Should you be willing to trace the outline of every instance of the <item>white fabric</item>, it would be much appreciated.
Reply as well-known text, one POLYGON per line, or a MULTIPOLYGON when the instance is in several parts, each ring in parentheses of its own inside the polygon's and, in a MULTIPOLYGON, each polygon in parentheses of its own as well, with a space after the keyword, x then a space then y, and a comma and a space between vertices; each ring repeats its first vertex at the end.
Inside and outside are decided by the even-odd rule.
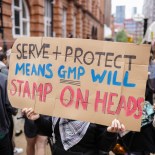
MULTIPOLYGON (((90 124, 89 122, 77 121, 71 120, 60 118, 59 125, 59 131, 62 143, 65 150, 68 150, 69 149, 78 143, 84 136, 85 135, 90 124)), ((55 144, 55 138, 54 131, 56 124, 58 120, 58 118, 53 117, 52 120, 53 124, 52 128, 53 128, 53 141, 55 144)))

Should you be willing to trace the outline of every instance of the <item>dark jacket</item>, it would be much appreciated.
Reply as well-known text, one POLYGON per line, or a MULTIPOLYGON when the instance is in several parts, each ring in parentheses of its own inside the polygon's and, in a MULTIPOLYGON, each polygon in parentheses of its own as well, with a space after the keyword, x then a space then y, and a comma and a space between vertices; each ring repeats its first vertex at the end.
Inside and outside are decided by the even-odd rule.
POLYGON ((149 81, 147 80, 145 94, 145 100, 148 101, 153 105, 153 93, 149 86, 149 81))
MULTIPOLYGON (((61 140, 60 136, 58 123, 57 122, 55 129, 56 142, 53 146, 52 153, 54 155, 99 155, 103 154, 100 152, 104 151, 106 152, 110 150, 116 142, 117 134, 113 133, 110 133, 106 131, 107 127, 100 125, 94 124, 90 124, 85 135, 79 143, 71 148, 67 151, 64 150, 61 140)), ((44 117, 40 117, 39 119, 35 121, 36 124, 38 128, 40 134, 52 137, 52 120, 50 117, 45 119, 44 117)))
POLYGON ((1 103, 0 110, 1 108, 0 115, 0 134, 3 134, 1 135, 8 133, 8 130, 12 136, 12 131, 10 130, 12 126, 11 125, 13 124, 10 124, 12 120, 12 115, 15 115, 17 111, 17 109, 12 107, 9 101, 7 91, 7 75, 1 72, 0 73, 0 80, 1 96, 1 103))
POLYGON ((122 138, 123 140, 123 142, 130 152, 148 152, 155 153, 155 129, 152 125, 152 123, 151 123, 147 125, 142 127, 140 132, 130 132, 122 138))
POLYGON ((0 73, 0 85, 2 89, 2 98, 3 102, 5 105, 7 112, 9 116, 15 115, 17 111, 17 109, 12 107, 9 101, 7 91, 7 77, 8 79, 7 75, 1 72, 0 73))
POLYGON ((2 96, 2 89, 0 85, 0 134, 2 135, 6 135, 9 131, 9 124, 8 113, 7 115, 5 104, 3 103, 2 96))
POLYGON ((1 73, 2 68, 3 69, 6 69, 6 67, 4 67, 4 65, 0 60, 0 135, 4 135, 2 136, 6 135, 9 131, 10 123, 8 115, 8 112, 10 107, 7 101, 7 76, 5 74, 1 73))

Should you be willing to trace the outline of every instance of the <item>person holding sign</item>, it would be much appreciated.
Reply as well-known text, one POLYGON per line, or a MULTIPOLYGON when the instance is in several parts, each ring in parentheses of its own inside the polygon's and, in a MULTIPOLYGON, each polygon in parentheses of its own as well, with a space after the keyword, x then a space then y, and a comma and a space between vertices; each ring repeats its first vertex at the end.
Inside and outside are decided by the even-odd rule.
POLYGON ((149 57, 150 46, 145 46, 97 41, 85 39, 43 38, 45 37, 28 38, 24 37, 19 39, 14 43, 13 50, 14 54, 11 58, 12 65, 10 69, 8 88, 9 97, 15 107, 24 108, 23 111, 29 119, 34 120, 39 129, 42 134, 53 138, 53 155, 83 155, 100 155, 102 151, 109 151, 110 147, 116 142, 117 136, 117 132, 126 130, 123 128, 134 131, 139 131, 140 127, 144 97, 144 90, 146 85, 147 75, 147 68, 149 57), (50 117, 46 120, 34 112, 46 115, 61 117, 61 118, 50 117), (147 52, 145 56, 140 53, 144 50, 147 52), (35 112, 28 107, 35 107, 35 112), (117 120, 112 118, 119 118, 123 124, 117 120), (112 122, 111 126, 107 127, 101 125, 107 125, 108 125, 112 122), (78 120, 88 121, 87 122, 77 121, 78 120), (135 125, 130 125, 134 122, 135 120, 135 125), (103 124, 98 125, 93 123, 103 124))
POLYGON ((53 138, 53 146, 52 155, 100 155, 101 152, 104 151, 106 152, 109 151, 116 141, 117 137, 117 133, 125 130, 125 126, 122 124, 116 119, 113 120, 111 126, 108 127, 87 122, 85 122, 74 120, 65 119, 61 118, 49 117, 49 119, 45 119, 38 114, 34 113, 33 109, 31 108, 25 108, 21 111, 31 120, 35 120, 36 126, 37 124, 39 132, 45 135, 53 138))

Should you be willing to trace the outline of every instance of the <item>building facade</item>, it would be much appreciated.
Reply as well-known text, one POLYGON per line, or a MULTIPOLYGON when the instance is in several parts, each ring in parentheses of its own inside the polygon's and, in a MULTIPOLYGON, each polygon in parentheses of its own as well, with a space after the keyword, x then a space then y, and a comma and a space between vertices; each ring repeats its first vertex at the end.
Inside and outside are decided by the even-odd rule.
POLYGON ((104 24, 106 24, 109 28, 111 24, 111 0, 104 0, 104 24))
POLYGON ((123 5, 119 5, 121 6, 116 6, 116 13, 115 22, 120 24, 124 23, 125 15, 125 6, 123 5))
POLYGON ((2 14, 1 23, 1 29, 2 37, 1 44, 6 44, 8 49, 12 44, 16 38, 23 36, 47 36, 62 37, 89 38, 102 40, 103 38, 104 11, 104 0, 3 0, 1 3, 1 16, 2 14))
POLYGON ((155 1, 153 0, 144 0, 143 9, 143 14, 145 19, 147 19, 147 26, 149 27, 150 24, 155 21, 155 1))
POLYGON ((134 19, 125 19, 124 22, 124 28, 128 34, 128 36, 132 37, 133 42, 137 43, 138 42, 141 40, 142 40, 143 36, 143 30, 144 32, 143 27, 143 21, 137 21, 139 22, 132 20, 134 19))

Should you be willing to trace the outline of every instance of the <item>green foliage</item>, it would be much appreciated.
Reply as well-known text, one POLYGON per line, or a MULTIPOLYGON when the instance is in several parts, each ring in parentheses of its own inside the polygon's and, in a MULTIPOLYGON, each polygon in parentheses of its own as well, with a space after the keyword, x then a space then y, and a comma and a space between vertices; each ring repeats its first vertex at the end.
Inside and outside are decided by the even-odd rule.
POLYGON ((143 39, 142 37, 138 37, 138 39, 137 44, 141 44, 143 39))
POLYGON ((126 32, 123 30, 122 30, 118 32, 116 36, 116 42, 128 42, 128 38, 126 32))

